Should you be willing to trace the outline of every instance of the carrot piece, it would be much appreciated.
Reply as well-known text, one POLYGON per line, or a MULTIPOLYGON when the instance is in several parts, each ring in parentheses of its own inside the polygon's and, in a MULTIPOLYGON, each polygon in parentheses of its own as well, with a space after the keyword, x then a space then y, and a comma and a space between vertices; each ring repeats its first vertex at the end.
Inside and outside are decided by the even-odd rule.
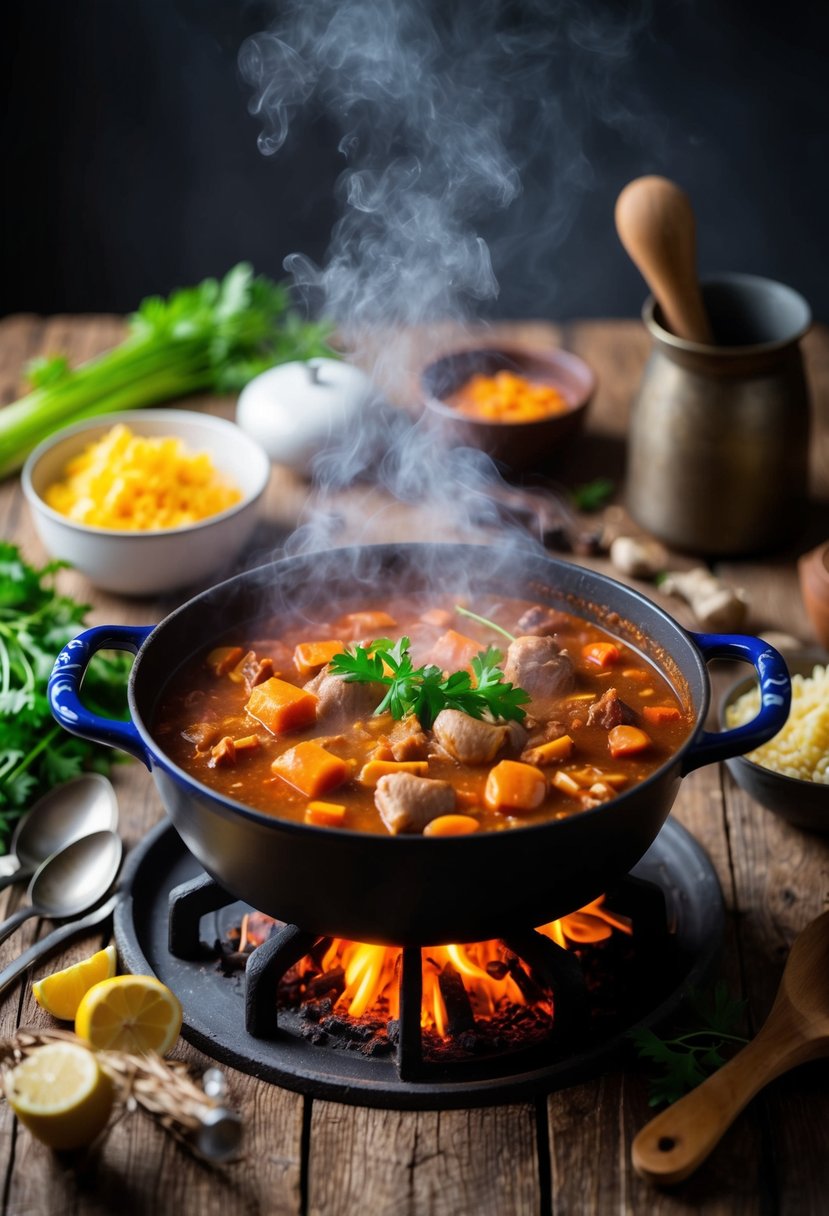
POLYGON ((489 810, 498 811, 530 810, 540 805, 546 795, 546 780, 541 770, 533 765, 517 761, 503 760, 490 770, 484 792, 484 801, 489 810))
POLYGON ((351 639, 363 637, 377 637, 384 630, 396 627, 396 620, 386 612, 381 610, 370 611, 359 611, 347 614, 342 619, 343 629, 351 639))
POLYGON ((653 742, 649 736, 642 730, 637 727, 628 725, 620 725, 611 729, 608 733, 608 745, 610 752, 613 757, 637 754, 649 748, 653 742))
POLYGON ((305 690, 272 676, 252 689, 246 708, 247 712, 274 734, 311 725, 316 719, 317 697, 305 690))
POLYGON ((456 803, 462 806, 473 808, 480 807, 482 800, 482 792, 478 791, 460 788, 455 788, 456 803))
POLYGON ((239 646, 219 647, 212 650, 207 656, 206 660, 207 666, 211 668, 216 676, 224 675, 234 668, 243 657, 245 651, 239 646))
POLYGON ((409 773, 416 776, 425 776, 428 771, 428 761, 402 761, 370 760, 363 767, 357 779, 362 784, 373 788, 382 776, 395 773, 409 773))
POLYGON ((569 759, 574 747, 574 741, 567 733, 553 740, 538 746, 525 753, 530 763, 541 767, 569 759))
POLYGON ((582 657, 588 662, 600 668, 606 668, 618 662, 621 653, 615 644, 607 642, 595 642, 582 647, 582 657))
POLYGON ((320 826, 342 826, 345 817, 346 809, 345 805, 335 804, 323 801, 312 801, 307 804, 305 815, 305 821, 320 826))
POLYGON ((345 648, 343 642, 336 640, 321 641, 301 643, 297 645, 294 651, 294 663, 299 673, 304 676, 311 675, 327 664, 337 654, 343 652, 345 648))
POLYGON ((432 608, 421 614, 420 620, 426 624, 441 628, 446 628, 450 623, 452 619, 452 615, 448 610, 437 608, 432 608))
POLYGON ((643 706, 642 713, 645 719, 650 723, 656 725, 680 720, 682 716, 680 710, 674 706, 653 705, 655 706, 643 706))
POLYGON ((423 836, 451 836, 467 834, 477 831, 480 825, 478 821, 470 816, 459 814, 446 814, 431 820, 423 829, 423 836))
POLYGON ((278 757, 271 764, 272 773, 313 799, 341 784, 349 778, 351 770, 347 762, 331 753, 314 741, 310 740, 298 743, 278 757))
POLYGON ((472 659, 486 649, 484 644, 459 633, 453 629, 449 629, 437 640, 432 650, 432 661, 443 670, 451 672, 470 668, 472 659))

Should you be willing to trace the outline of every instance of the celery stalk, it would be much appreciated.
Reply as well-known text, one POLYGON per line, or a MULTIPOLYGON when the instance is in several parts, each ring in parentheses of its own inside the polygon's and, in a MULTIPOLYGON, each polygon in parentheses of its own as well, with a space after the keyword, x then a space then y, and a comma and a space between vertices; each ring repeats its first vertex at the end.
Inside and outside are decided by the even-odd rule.
POLYGON ((66 372, 54 361, 39 370, 40 385, 18 401, 0 409, 0 479, 19 469, 29 452, 46 437, 68 424, 102 414, 153 405, 197 392, 237 390, 257 373, 279 362, 333 353, 328 344, 329 328, 321 323, 302 323, 289 311, 287 289, 263 277, 254 277, 250 267, 240 263, 219 282, 209 278, 196 287, 176 291, 165 300, 155 296, 144 301, 130 320, 130 335, 115 349, 66 372))

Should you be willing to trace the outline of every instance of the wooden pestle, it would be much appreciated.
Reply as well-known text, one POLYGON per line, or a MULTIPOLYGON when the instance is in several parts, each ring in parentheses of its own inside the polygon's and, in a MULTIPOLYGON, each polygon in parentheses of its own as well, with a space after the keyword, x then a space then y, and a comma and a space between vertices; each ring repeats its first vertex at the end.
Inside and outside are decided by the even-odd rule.
POLYGON ((696 273, 695 220, 689 198, 676 184, 661 176, 644 176, 631 182, 620 192, 615 209, 615 224, 622 244, 644 278, 660 306, 667 328, 678 337, 700 344, 714 345, 714 338, 704 306, 696 273))
POLYGON ((684 1180, 702 1163, 749 1100, 770 1081, 791 1068, 829 1054, 829 911, 819 916, 800 933, 793 944, 771 1012, 754 1040, 697 1088, 657 1116, 640 1131, 632 1145, 632 1162, 637 1172, 654 1183, 673 1184, 684 1180))

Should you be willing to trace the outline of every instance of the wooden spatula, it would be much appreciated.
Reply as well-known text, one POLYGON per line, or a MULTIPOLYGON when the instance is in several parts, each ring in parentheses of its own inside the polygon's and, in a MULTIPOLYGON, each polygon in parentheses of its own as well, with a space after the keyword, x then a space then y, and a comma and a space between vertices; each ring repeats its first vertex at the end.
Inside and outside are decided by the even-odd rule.
POLYGON ((636 1136, 632 1146, 632 1161, 637 1173, 656 1183, 671 1184, 684 1180, 704 1161, 748 1101, 771 1080, 800 1064, 829 1054, 829 911, 816 918, 794 941, 770 1015, 753 1041, 699 1087, 656 1117, 636 1136))
POLYGON ((688 196, 673 182, 658 176, 645 176, 630 182, 619 195, 615 210, 616 228, 622 244, 643 276, 660 306, 668 329, 679 337, 701 344, 713 344, 714 338, 704 306, 696 272, 696 244, 694 215, 688 196))

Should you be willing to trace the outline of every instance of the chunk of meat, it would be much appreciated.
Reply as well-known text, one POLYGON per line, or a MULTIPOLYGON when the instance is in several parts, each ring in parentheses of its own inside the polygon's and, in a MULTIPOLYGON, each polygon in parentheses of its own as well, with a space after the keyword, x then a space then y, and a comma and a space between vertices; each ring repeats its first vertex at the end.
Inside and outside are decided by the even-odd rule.
POLYGON ((401 761, 421 760, 426 758, 428 749, 428 740, 426 735, 423 731, 416 715, 412 714, 395 723, 388 737, 388 745, 394 760, 401 761))
POLYGON ((212 768, 223 766, 230 766, 235 765, 237 757, 235 744, 233 739, 228 736, 224 736, 211 750, 211 755, 207 765, 212 768))
POLYGON ((256 687, 275 675, 273 660, 269 657, 259 657, 255 651, 249 650, 235 667, 229 673, 231 680, 238 683, 244 683, 249 693, 256 687))
POLYGON ((349 681, 330 673, 327 666, 303 687, 317 698, 317 721, 329 727, 334 723, 352 723, 357 719, 371 715, 384 696, 386 690, 383 685, 372 683, 368 684, 349 681))
POLYGON ((396 773, 383 776, 378 780, 375 791, 375 803, 381 818, 391 834, 420 833, 428 823, 440 816, 452 813, 455 808, 455 794, 453 788, 448 782, 417 776, 407 773, 396 773))
POLYGON ((568 623, 567 615, 544 605, 534 605, 523 613, 517 623, 517 630, 520 635, 545 636, 551 636, 563 629, 568 623))
POLYGON ((450 756, 464 764, 484 764, 492 761, 507 739, 506 726, 492 724, 475 718, 461 711, 445 708, 437 716, 433 725, 434 734, 439 743, 450 756))
POLYGON ((528 740, 528 731, 526 727, 516 720, 509 720, 505 725, 506 737, 504 749, 508 752, 519 755, 526 745, 528 740))
POLYGON ((545 721, 557 711, 559 699, 572 691, 575 683, 575 671, 571 660, 550 637, 522 636, 515 639, 508 648, 504 669, 504 679, 525 690, 530 695, 530 703, 526 708, 533 718, 545 721))
POLYGON ((620 698, 617 690, 612 687, 605 690, 599 699, 591 704, 587 712, 587 725, 597 725, 608 731, 621 724, 631 725, 635 723, 637 719, 636 712, 620 698))

